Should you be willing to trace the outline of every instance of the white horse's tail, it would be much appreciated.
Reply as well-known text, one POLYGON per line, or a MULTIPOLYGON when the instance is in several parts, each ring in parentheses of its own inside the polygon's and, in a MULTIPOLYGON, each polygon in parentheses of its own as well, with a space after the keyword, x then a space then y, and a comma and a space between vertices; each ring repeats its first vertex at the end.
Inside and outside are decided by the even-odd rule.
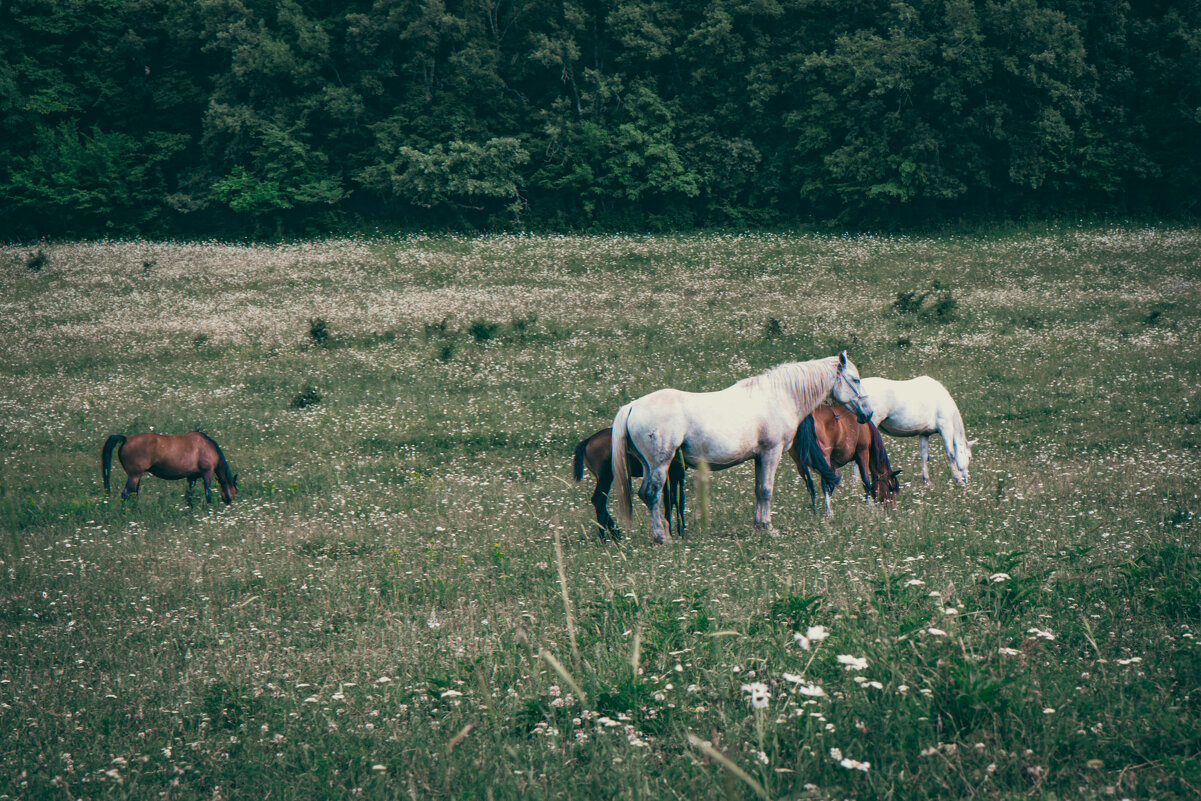
POLYGON ((633 516, 630 481, 627 458, 628 420, 633 404, 626 404, 618 412, 614 420, 611 437, 611 460, 615 486, 617 493, 617 505, 618 515, 623 526, 631 529, 633 516))

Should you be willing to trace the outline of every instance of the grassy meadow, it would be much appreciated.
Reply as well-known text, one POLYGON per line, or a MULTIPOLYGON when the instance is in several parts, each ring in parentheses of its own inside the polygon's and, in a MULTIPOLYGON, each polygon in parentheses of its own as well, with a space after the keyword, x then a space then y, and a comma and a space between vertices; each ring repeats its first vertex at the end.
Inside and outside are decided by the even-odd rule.
POLYGON ((0 798, 111 799, 974 798, 1189 798, 1201 793, 1201 500, 1201 228, 1082 227, 934 236, 383 237, 258 246, 127 241, 0 247, 0 798), (905 486, 891 514, 866 503, 848 469, 829 520, 810 514, 807 490, 785 459, 773 503, 775 536, 752 530, 753 467, 715 474, 706 493, 689 478, 688 537, 653 547, 644 506, 621 544, 602 543, 593 530, 590 481, 571 481, 572 449, 627 401, 662 386, 711 391, 784 361, 830 356, 845 347, 864 375, 938 377, 955 397, 976 445, 969 487, 954 486, 937 437, 931 442, 931 488, 921 485, 917 440, 885 439, 905 486), (137 500, 104 495, 98 456, 108 434, 199 429, 213 435, 240 477, 234 506, 184 499, 184 484, 146 477, 137 500))

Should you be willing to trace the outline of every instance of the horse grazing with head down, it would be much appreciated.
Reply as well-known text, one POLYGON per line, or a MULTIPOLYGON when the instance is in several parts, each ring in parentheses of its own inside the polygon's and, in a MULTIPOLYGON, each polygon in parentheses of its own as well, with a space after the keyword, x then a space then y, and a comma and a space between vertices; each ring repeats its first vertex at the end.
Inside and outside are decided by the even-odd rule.
POLYGON ((812 508, 816 513, 816 496, 815 487, 808 468, 812 467, 820 473, 827 516, 832 514, 830 496, 840 479, 835 471, 854 460, 868 496, 887 508, 893 505, 900 486, 896 477, 903 471, 892 469, 879 431, 871 422, 859 423, 844 406, 834 405, 819 407, 803 422, 789 451, 810 493, 812 508))
MULTIPOLYGON (((611 455, 611 428, 606 428, 579 442, 575 449, 573 467, 575 481, 582 480, 585 467, 597 478, 597 484, 591 499, 602 539, 608 537, 620 541, 621 534, 608 510, 607 503, 614 476, 611 455)), ((675 511, 677 532, 682 536, 685 530, 684 513, 684 489, 685 469, 682 459, 677 456, 669 465, 664 503, 669 533, 671 528, 673 511, 675 511)), ((630 476, 642 477, 641 463, 631 455, 627 455, 627 468, 630 476)))
POLYGON ((111 457, 114 447, 127 476, 127 482, 121 494, 123 499, 137 493, 142 476, 146 473, 168 480, 187 479, 185 497, 189 496, 196 478, 203 479, 206 502, 212 501, 211 482, 214 477, 218 480, 222 500, 228 505, 235 499, 237 490, 237 476, 233 474, 223 452, 215 441, 203 432, 195 431, 182 435, 163 435, 152 433, 141 433, 127 437, 117 434, 108 437, 102 451, 102 474, 106 493, 110 492, 111 457))
POLYGON ((929 439, 936 432, 941 436, 953 477, 958 483, 967 484, 969 479, 968 469, 972 454, 971 449, 977 440, 967 440, 963 421, 955 401, 941 383, 928 376, 921 376, 905 381, 895 381, 878 377, 865 378, 862 382, 863 390, 870 398, 873 409, 872 421, 881 431, 895 437, 919 437, 923 481, 927 485, 931 484, 928 471, 929 439))
POLYGON ((619 512, 627 528, 633 518, 627 456, 631 452, 643 466, 643 479, 638 493, 650 511, 652 536, 656 544, 669 541, 661 500, 669 465, 679 451, 686 465, 694 467, 704 463, 716 471, 754 459, 756 470, 756 504, 753 524, 758 528, 771 529, 770 505, 778 462, 791 445, 802 420, 830 395, 850 407, 863 422, 871 418, 871 407, 861 392, 858 372, 844 350, 839 356, 803 362, 785 363, 717 392, 696 393, 664 388, 624 405, 615 416, 612 434, 612 465, 618 490, 619 512))

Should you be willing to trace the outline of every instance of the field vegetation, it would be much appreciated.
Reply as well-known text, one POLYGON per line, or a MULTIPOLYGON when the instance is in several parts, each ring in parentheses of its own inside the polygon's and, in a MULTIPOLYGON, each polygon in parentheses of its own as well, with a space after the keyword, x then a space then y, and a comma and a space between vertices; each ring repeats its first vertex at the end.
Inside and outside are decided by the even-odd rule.
POLYGON ((259 246, 113 241, 0 248, 0 798, 1065 798, 1186 798, 1201 792, 1201 565, 1197 535, 1201 459, 1201 230, 1194 228, 1042 228, 922 237, 791 235, 380 237, 259 246), (709 391, 784 361, 832 355, 845 347, 866 376, 935 375, 954 394, 976 446, 969 487, 955 487, 934 440, 931 488, 921 486, 916 441, 885 440, 906 482, 894 513, 867 504, 847 471, 829 520, 810 514, 806 490, 786 463, 776 484, 775 537, 752 530, 752 468, 714 474, 705 493, 689 477, 689 535, 667 547, 652 546, 644 508, 620 545, 596 537, 588 485, 570 481, 572 448, 630 399, 665 385, 709 391), (239 500, 228 508, 148 476, 136 501, 104 496, 98 454, 108 434, 196 429, 214 436, 239 474, 239 500))

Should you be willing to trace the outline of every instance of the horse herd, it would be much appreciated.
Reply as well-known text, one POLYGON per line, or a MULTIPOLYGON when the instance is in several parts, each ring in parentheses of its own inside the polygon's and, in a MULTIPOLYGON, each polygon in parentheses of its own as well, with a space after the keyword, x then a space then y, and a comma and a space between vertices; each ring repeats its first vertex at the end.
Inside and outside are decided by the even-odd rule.
MULTIPOLYGON (((684 532, 684 479, 686 467, 721 470, 753 459, 756 470, 755 527, 771 529, 771 496, 778 466, 786 449, 808 487, 815 512, 816 491, 809 469, 819 472, 826 508, 830 514, 830 494, 840 481, 836 470, 854 460, 869 498, 890 506, 899 490, 898 471, 892 469, 879 431, 895 436, 920 438, 923 479, 928 485, 928 439, 935 433, 941 435, 954 478, 966 484, 971 450, 957 406, 943 385, 926 375, 906 381, 861 377, 845 351, 837 356, 803 362, 788 362, 716 392, 696 393, 662 388, 620 408, 611 426, 581 441, 575 448, 574 476, 581 481, 585 466, 598 480, 592 499, 602 536, 619 537, 617 524, 608 511, 609 490, 616 483, 619 516, 628 528, 632 520, 630 477, 642 477, 638 494, 650 511, 652 537, 656 543, 670 542, 670 519, 674 512, 678 534, 684 532)), ((206 434, 196 431, 181 435, 142 434, 109 436, 102 449, 101 464, 105 492, 110 492, 111 459, 114 449, 128 477, 121 498, 136 494, 144 473, 168 480, 186 479, 185 498, 201 478, 208 502, 215 477, 225 504, 234 502, 238 481, 219 445, 206 434)))

